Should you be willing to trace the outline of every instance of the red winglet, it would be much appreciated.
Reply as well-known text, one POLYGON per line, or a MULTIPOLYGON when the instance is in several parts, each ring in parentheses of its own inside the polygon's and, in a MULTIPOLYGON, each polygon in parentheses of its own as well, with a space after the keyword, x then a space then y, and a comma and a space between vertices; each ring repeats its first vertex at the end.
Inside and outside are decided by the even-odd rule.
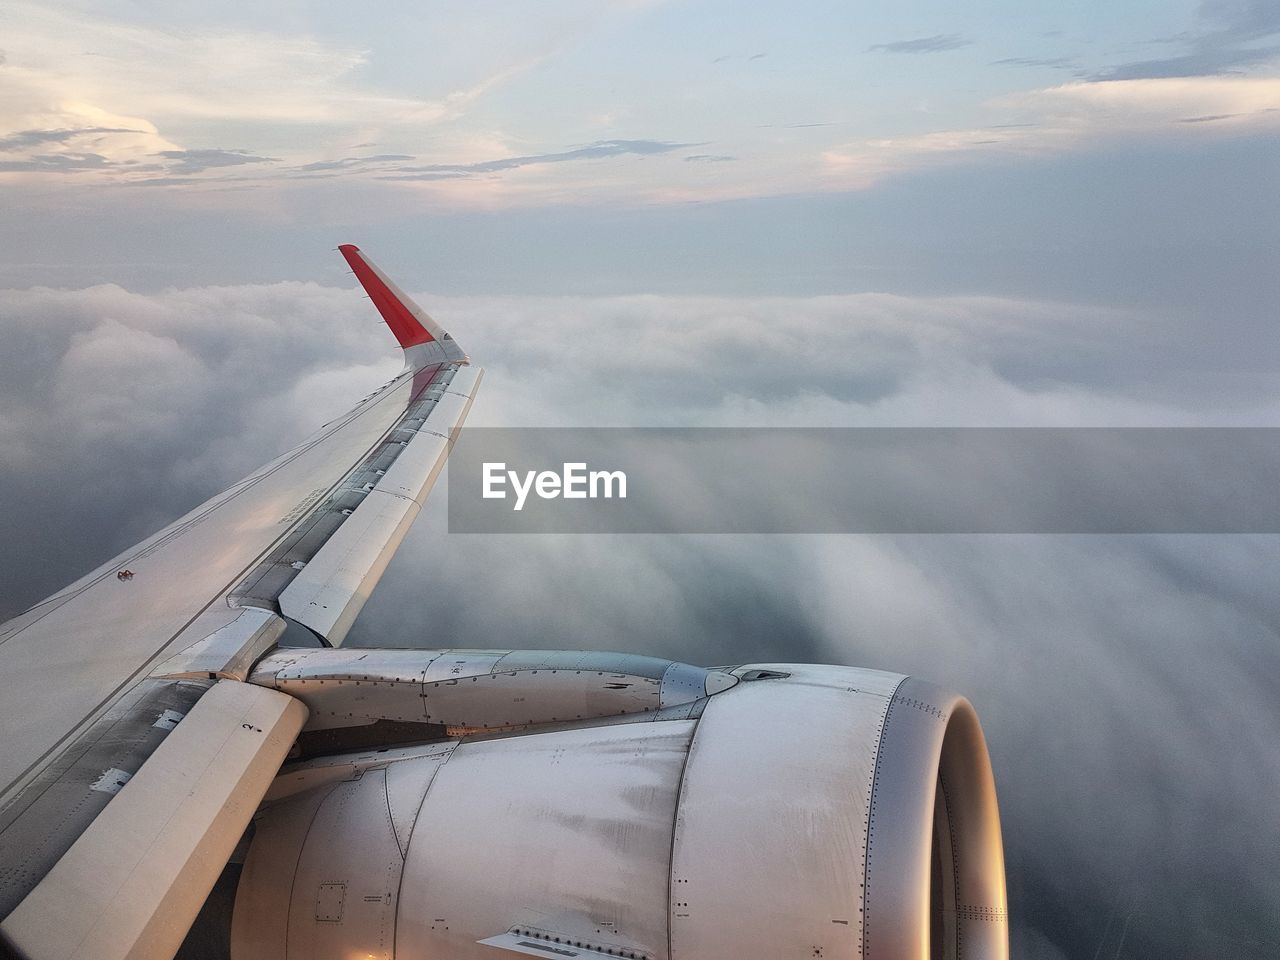
POLYGON ((358 247, 352 244, 343 244, 338 247, 401 346, 405 348, 432 341, 436 338, 423 322, 435 326, 433 321, 379 270, 365 259, 358 247))

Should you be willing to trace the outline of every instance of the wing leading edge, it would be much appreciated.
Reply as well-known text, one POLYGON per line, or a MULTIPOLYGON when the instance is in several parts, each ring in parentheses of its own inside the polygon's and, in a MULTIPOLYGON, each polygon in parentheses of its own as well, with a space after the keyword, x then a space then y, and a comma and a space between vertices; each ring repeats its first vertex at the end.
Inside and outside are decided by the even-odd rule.
MULTIPOLYGON (((431 490, 469 410, 482 373, 441 327, 350 244, 339 248, 405 352, 404 371, 292 450, 52 597, 0 627, 0 722, 8 732, 0 741, 0 864, 0 917, 6 917, 46 876, 106 807, 157 801, 140 788, 103 792, 103 778, 124 784, 141 771, 167 738, 167 729, 153 714, 155 703, 178 704, 161 715, 182 717, 206 691, 195 686, 195 677, 243 679, 247 660, 256 659, 292 619, 331 644, 339 644, 431 490)), ((257 806, 257 780, 236 802, 257 806)))

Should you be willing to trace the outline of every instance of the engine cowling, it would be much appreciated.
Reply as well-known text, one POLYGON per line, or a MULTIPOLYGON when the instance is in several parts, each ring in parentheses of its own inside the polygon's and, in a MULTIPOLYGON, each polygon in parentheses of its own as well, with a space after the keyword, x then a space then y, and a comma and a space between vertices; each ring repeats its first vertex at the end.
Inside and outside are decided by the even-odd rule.
POLYGON ((566 960, 607 956, 649 960, 821 958, 1005 958, 1008 938, 1002 849, 994 786, 982 732, 969 702, 923 681, 868 669, 760 663, 715 673, 714 689, 673 708, 318 758, 285 768, 260 812, 236 894, 231 953, 238 960, 340 957, 476 960, 531 956, 566 960))

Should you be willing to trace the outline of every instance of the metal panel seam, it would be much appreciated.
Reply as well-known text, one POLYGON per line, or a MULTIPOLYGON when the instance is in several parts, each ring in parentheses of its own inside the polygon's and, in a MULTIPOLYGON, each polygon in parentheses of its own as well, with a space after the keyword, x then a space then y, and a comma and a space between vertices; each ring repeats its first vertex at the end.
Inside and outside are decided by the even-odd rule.
POLYGON ((860 932, 860 949, 863 960, 867 959, 867 941, 869 873, 876 796, 879 783, 880 765, 885 732, 898 692, 909 677, 903 677, 895 686, 887 699, 885 709, 880 722, 876 743, 871 788, 868 796, 864 853, 864 877, 862 887, 862 898, 860 932))
POLYGON ((958 835, 953 812, 954 806, 947 797, 947 786, 939 764, 938 783, 938 788, 942 796, 947 819, 950 839, 951 865, 953 880, 952 888, 956 913, 955 932, 955 956, 958 960, 962 960, 963 956, 961 951, 962 929, 960 921, 960 886, 959 867, 955 846, 958 835))
POLYGON ((283 957, 287 958, 291 925, 289 918, 291 914, 299 867, 309 836, 320 811, 323 807, 329 796, 341 784, 350 781, 340 780, 329 784, 322 800, 314 808, 306 831, 299 846, 294 868, 291 872, 289 896, 286 906, 284 948, 283 957))
POLYGON ((676 846, 681 807, 685 792, 686 776, 696 743, 703 715, 692 718, 695 725, 689 739, 689 745, 681 768, 679 782, 673 807, 672 829, 668 863, 667 930, 667 960, 673 960, 672 917, 674 898, 674 870, 676 846))
MULTIPOLYGON (((455 741, 452 748, 448 750, 443 759, 436 767, 422 794, 403 852, 402 867, 397 887, 396 906, 392 927, 392 956, 394 957, 398 947, 398 934, 399 916, 402 904, 404 876, 408 868, 408 855, 421 811, 429 792, 440 772, 460 745, 461 741, 455 741)), ((393 836, 395 835, 393 822, 393 836)))

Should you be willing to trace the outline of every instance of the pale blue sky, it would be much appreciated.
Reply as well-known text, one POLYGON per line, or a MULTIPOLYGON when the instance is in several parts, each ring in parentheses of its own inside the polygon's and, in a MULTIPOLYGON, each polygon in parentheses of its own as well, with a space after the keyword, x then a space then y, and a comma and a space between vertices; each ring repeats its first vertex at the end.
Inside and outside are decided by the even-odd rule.
MULTIPOLYGON (((547 3, 232 4, 81 2, 50 6, 15 0, 0 14, 5 40, 0 75, 0 181, 12 212, 0 282, 77 284, 110 278, 146 286, 332 275, 304 238, 409 249, 427 278, 447 291, 683 289, 689 236, 702 248, 701 288, 736 293, 744 274, 733 248, 746 246, 752 290, 765 280, 755 260, 770 262, 779 291, 875 289, 879 251, 924 250, 921 262, 894 252, 890 273, 935 277, 934 238, 954 238, 957 221, 936 199, 944 183, 959 191, 973 230, 965 252, 988 251, 974 282, 999 264, 998 248, 1009 244, 999 213, 1039 223, 1032 245, 1049 256, 1057 224, 1079 220, 1080 206, 1127 183, 1149 193, 1162 173, 1203 163, 1204 184, 1231 183, 1253 208, 1274 202, 1274 182, 1256 178, 1280 128, 1280 78, 1275 69, 1276 7, 1258 0, 1061 5, 1014 3, 879 5, 557 0, 547 3), (442 248, 452 236, 479 267, 491 240, 493 258, 479 278, 442 248), (769 203, 782 230, 741 205, 769 203), (620 238, 611 260, 599 237, 620 238), (888 202, 901 213, 868 216, 888 202)), ((1256 246, 1265 227, 1209 211, 1193 228, 1256 246)), ((1193 189, 1153 211, 1157 223, 1201 192, 1193 189)), ((1152 243, 1196 243, 1198 238, 1162 230, 1152 243)))

